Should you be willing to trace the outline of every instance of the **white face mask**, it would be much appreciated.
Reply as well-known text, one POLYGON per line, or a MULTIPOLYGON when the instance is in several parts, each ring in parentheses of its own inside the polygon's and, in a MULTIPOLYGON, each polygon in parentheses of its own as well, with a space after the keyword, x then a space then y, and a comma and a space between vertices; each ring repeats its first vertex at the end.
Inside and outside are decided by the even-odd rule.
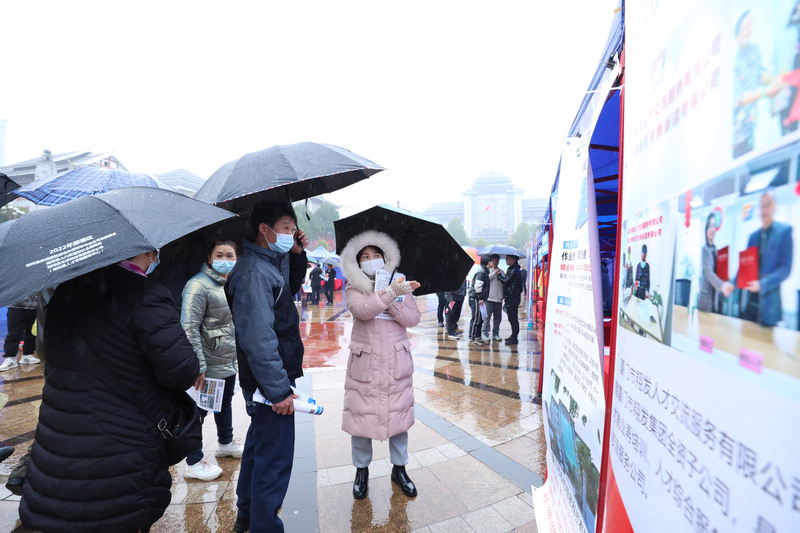
POLYGON ((361 270, 368 276, 374 276, 376 269, 382 269, 385 265, 384 260, 380 258, 366 261, 362 261, 360 265, 361 270))

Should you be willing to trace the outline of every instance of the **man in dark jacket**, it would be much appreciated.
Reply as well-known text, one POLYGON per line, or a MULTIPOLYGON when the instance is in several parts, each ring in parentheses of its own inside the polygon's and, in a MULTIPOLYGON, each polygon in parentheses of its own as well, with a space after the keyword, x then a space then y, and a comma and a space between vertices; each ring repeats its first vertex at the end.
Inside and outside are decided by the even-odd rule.
POLYGON ((489 292, 489 269, 495 265, 489 255, 481 255, 480 260, 481 269, 477 271, 473 277, 469 293, 470 298, 469 303, 471 310, 471 315, 469 333, 470 345, 482 345, 486 344, 482 337, 482 329, 483 317, 480 309, 488 296, 489 292))
POLYGON ((466 295, 466 278, 460 287, 457 291, 444 293, 444 297, 450 307, 446 314, 447 326, 447 333, 449 338, 453 340, 461 339, 461 335, 457 325, 460 318, 464 299, 466 295))
POLYGON ((641 261, 637 264, 634 285, 635 288, 634 295, 638 298, 643 300, 649 298, 650 286, 650 267, 646 260, 647 256, 647 247, 644 243, 641 250, 641 261))
POLYGON ((32 530, 67 532, 134 532, 147 529, 162 516, 171 499, 171 479, 166 443, 150 418, 131 402, 137 402, 156 417, 168 418, 176 396, 194 384, 199 374, 199 361, 180 324, 169 290, 146 275, 148 266, 158 262, 155 250, 61 284, 50 301, 46 313, 47 366, 38 423, 19 510, 23 525, 32 530), (106 371, 138 392, 136 398, 128 397, 105 379, 96 364, 104 363, 106 371), (86 356, 75 345, 81 337, 95 357, 86 356))
POLYGON ((518 316, 518 311, 521 299, 521 294, 523 290, 523 283, 517 256, 512 255, 508 255, 505 260, 509 266, 505 274, 500 274, 500 280, 503 286, 504 297, 507 316, 511 327, 511 336, 504 340, 506 345, 514 345, 518 344, 519 323, 518 316))
POLYGON ((325 284, 325 293, 328 305, 333 305, 335 287, 336 277, 336 270, 332 264, 328 264, 326 273, 327 277, 325 284))
POLYGON ((283 532, 284 528, 278 514, 287 490, 292 468, 295 438, 293 392, 294 381, 303 375, 302 366, 304 350, 299 329, 299 317, 292 296, 301 286, 305 275, 307 260, 304 250, 308 243, 305 234, 297 228, 297 217, 289 202, 264 202, 255 206, 251 218, 256 242, 244 242, 244 251, 228 277, 225 290, 234 321, 241 387, 251 421, 246 438, 237 488, 238 510, 234 530, 238 532, 283 532))
POLYGON ((312 291, 311 294, 311 303, 318 306, 320 299, 320 295, 322 283, 322 276, 323 272, 320 266, 316 264, 309 274, 310 283, 312 291))

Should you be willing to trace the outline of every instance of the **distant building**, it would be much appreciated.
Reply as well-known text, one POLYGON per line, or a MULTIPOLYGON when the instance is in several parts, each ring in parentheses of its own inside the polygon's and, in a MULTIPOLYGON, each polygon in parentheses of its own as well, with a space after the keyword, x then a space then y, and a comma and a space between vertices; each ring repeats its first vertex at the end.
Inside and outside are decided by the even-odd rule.
POLYGON ((193 197, 206 181, 203 178, 185 169, 180 168, 176 170, 160 174, 155 175, 159 180, 172 187, 178 192, 190 197, 193 197))
POLYGON ((446 227, 452 219, 458 219, 464 225, 464 202, 438 202, 433 204, 427 209, 422 212, 424 216, 436 218, 446 227))
POLYGON ((523 190, 515 188, 510 178, 502 172, 486 172, 476 178, 471 189, 463 193, 464 202, 436 202, 423 212, 424 215, 437 218, 446 226, 454 217, 460 220, 470 238, 502 243, 508 240, 521 222, 532 224, 540 222, 548 206, 549 199, 522 199, 523 190))
POLYGON ((128 170, 111 152, 97 153, 86 150, 56 154, 52 154, 50 150, 44 150, 42 155, 36 158, 6 166, 0 167, 0 171, 17 183, 22 186, 28 185, 38 179, 42 179, 63 171, 89 166, 98 166, 111 169, 128 170))

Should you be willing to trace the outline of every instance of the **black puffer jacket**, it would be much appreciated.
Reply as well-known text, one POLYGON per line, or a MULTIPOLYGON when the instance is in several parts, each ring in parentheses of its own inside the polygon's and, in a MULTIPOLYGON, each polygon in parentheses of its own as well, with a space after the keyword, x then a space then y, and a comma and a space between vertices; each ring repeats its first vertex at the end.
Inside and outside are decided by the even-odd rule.
POLYGON ((59 285, 46 311, 47 328, 45 338, 48 360, 37 429, 19 513, 25 527, 46 532, 133 532, 147 527, 160 518, 170 501, 171 480, 165 442, 150 420, 116 389, 103 381, 73 346, 79 330, 90 348, 138 396, 132 400, 148 407, 156 416, 167 416, 175 394, 191 386, 199 374, 198 360, 180 325, 177 313, 168 290, 153 280, 114 265, 59 285))
POLYGON ((523 289, 523 279, 521 275, 521 269, 518 263, 515 264, 508 267, 507 271, 504 275, 500 275, 500 280, 503 286, 504 299, 508 300, 518 300, 523 289))

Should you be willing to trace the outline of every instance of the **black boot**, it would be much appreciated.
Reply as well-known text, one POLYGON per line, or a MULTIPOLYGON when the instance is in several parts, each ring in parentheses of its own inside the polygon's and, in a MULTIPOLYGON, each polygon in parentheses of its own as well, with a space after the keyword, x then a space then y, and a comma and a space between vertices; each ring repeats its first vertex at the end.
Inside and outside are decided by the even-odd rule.
POLYGON ((250 530, 250 523, 249 518, 245 518, 241 516, 237 515, 233 528, 234 532, 239 533, 244 533, 250 530))
POLYGON ((415 497, 417 494, 417 490, 414 484, 406 473, 405 466, 394 465, 392 470, 391 477, 392 482, 396 483, 404 494, 409 497, 415 497))
POLYGON ((353 495, 355 499, 363 499, 367 496, 368 490, 368 485, 369 471, 367 467, 362 468, 357 468, 356 474, 353 486, 353 495))

